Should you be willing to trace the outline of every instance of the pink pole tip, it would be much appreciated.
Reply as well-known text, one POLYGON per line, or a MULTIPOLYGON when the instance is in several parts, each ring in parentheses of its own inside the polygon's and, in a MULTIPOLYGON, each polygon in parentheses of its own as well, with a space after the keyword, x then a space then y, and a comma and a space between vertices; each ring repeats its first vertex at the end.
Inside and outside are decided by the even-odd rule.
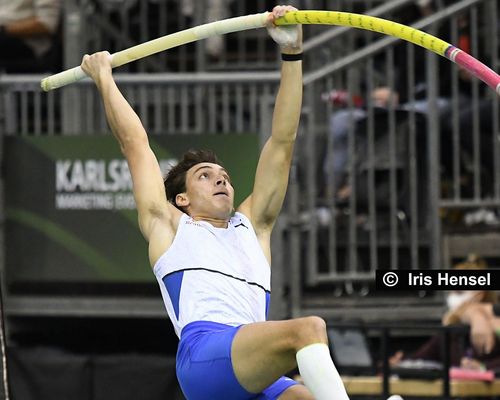
POLYGON ((449 58, 465 69, 484 82, 494 90, 500 95, 500 76, 494 71, 467 53, 459 49, 454 48, 450 54, 449 58))

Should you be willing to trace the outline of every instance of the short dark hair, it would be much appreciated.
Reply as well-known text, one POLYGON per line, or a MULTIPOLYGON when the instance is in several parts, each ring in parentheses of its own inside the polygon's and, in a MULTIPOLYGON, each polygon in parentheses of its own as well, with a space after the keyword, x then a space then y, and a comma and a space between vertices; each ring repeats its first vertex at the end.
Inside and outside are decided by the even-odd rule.
POLYGON ((183 154, 181 161, 170 169, 164 180, 164 184, 167 197, 167 200, 180 210, 184 212, 184 210, 176 204, 175 200, 177 195, 186 191, 186 172, 195 165, 205 162, 217 164, 223 166, 215 153, 212 150, 200 149, 198 150, 189 150, 183 154))

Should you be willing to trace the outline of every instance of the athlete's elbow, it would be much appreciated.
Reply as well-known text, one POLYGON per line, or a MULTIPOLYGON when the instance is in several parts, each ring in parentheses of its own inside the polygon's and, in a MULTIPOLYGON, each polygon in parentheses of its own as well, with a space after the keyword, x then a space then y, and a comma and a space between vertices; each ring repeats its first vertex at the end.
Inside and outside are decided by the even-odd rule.
POLYGON ((142 149, 149 146, 149 142, 146 135, 135 135, 125 134, 117 137, 118 139, 122 153, 126 157, 132 153, 136 152, 138 149, 142 149))

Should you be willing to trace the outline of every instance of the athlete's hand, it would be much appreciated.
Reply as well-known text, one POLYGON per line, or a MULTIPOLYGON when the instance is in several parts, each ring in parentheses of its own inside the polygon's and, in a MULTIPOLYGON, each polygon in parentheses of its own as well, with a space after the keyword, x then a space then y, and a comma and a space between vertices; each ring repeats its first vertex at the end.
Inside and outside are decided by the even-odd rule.
POLYGON ((287 6, 280 5, 273 8, 272 12, 268 14, 267 29, 270 35, 273 39, 281 48, 281 52, 287 54, 296 54, 302 52, 302 24, 293 25, 276 26, 273 21, 291 11, 298 11, 295 7, 287 5, 287 6))
POLYGON ((91 55, 85 54, 82 60, 81 67, 86 74, 90 77, 98 84, 100 79, 107 75, 111 75, 111 54, 107 51, 103 51, 91 55))

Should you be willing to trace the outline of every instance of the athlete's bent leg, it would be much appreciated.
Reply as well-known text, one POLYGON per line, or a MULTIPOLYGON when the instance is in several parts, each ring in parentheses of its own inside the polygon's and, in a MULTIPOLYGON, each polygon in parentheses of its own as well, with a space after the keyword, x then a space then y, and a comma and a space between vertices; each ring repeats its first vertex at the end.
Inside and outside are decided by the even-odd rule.
POLYGON ((281 376, 298 366, 305 383, 308 388, 317 400, 332 399, 344 400, 348 398, 339 375, 334 366, 327 346, 328 342, 325 322, 319 317, 307 317, 284 321, 271 321, 251 324, 242 326, 234 338, 231 351, 231 355, 234 372, 241 385, 250 392, 259 393, 281 376))

